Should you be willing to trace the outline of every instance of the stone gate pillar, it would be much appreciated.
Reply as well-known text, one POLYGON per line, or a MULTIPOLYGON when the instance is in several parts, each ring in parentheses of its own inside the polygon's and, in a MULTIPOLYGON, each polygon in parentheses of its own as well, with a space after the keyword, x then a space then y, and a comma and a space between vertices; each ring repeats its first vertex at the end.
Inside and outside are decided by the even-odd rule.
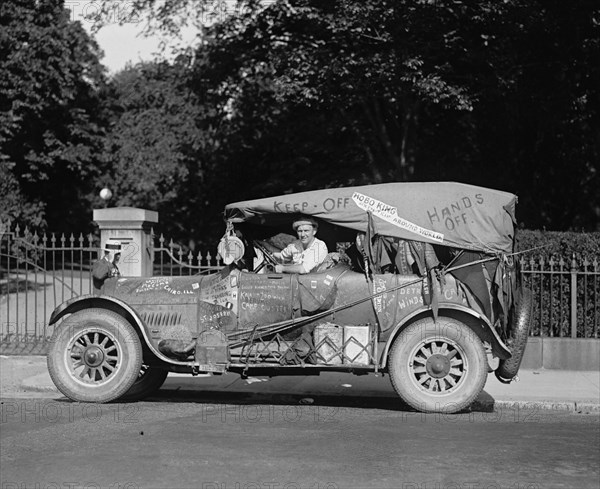
POLYGON ((151 229, 159 220, 157 212, 144 209, 129 207, 114 207, 114 208, 93 209, 93 219, 100 229, 101 247, 110 238, 117 239, 123 243, 123 251, 118 266, 122 276, 133 276, 144 277, 153 275, 154 248, 151 233, 151 229))

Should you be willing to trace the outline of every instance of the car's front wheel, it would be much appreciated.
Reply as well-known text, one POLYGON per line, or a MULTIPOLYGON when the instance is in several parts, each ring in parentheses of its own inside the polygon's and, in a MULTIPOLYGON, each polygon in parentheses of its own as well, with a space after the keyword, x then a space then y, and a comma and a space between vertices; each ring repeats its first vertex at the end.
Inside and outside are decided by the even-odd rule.
POLYGON ((392 384, 399 396, 412 407, 420 411, 450 413, 458 412, 473 403, 484 387, 487 378, 488 368, 486 354, 481 341, 471 329, 455 319, 439 317, 435 322, 431 319, 422 319, 410 325, 400 333, 393 343, 389 360, 389 372, 392 384))
POLYGON ((47 359, 49 373, 56 387, 66 396, 76 401, 85 402, 109 402, 122 396, 129 390, 138 377, 142 362, 142 350, 140 340, 134 328, 123 318, 112 311, 101 309, 88 309, 74 313, 63 321, 56 329, 52 337, 47 359))

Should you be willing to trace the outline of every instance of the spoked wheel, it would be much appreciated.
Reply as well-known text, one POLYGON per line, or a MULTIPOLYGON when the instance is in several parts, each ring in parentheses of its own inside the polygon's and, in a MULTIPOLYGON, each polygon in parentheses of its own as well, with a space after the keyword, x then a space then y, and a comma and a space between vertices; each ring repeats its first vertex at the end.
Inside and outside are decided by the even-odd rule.
POLYGON ((75 313, 64 321, 54 332, 47 359, 50 376, 58 389, 66 396, 76 401, 87 402, 108 402, 125 394, 137 379, 141 367, 142 355, 141 343, 135 330, 124 318, 111 311, 100 309, 89 309, 75 313))
POLYGON ((448 318, 439 318, 435 323, 430 319, 419 320, 406 328, 395 340, 390 353, 389 366, 390 377, 395 390, 404 401, 412 407, 421 411, 451 413, 459 411, 467 407, 477 398, 484 386, 487 378, 487 361, 486 354, 480 339, 468 327, 456 320, 448 318))
POLYGON ((132 401, 143 399, 153 394, 158 391, 165 381, 168 375, 168 371, 163 369, 158 368, 143 364, 140 369, 137 379, 131 387, 119 400, 132 401))

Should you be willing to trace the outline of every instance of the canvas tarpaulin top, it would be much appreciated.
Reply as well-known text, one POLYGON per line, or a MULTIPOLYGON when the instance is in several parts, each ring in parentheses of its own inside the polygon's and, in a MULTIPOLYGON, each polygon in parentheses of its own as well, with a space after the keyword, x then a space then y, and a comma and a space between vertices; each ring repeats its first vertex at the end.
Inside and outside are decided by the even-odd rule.
POLYGON ((228 204, 225 208, 225 219, 234 223, 246 222, 267 225, 276 225, 284 215, 309 215, 336 225, 366 233, 369 225, 368 212, 372 215, 375 234, 403 239, 490 253, 512 253, 513 248, 516 196, 510 193, 454 182, 428 182, 424 183, 391 183, 318 190, 228 204))

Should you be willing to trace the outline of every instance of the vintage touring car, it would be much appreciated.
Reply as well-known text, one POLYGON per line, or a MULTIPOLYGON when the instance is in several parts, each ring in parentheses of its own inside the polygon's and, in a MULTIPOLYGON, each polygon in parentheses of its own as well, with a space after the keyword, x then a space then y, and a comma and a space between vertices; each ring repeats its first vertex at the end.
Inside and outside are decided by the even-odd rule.
POLYGON ((531 310, 531 294, 520 285, 514 238, 516 196, 509 193, 458 183, 395 183, 320 190, 229 204, 225 209, 226 232, 218 248, 226 264, 219 273, 183 277, 109 278, 100 295, 78 297, 63 304, 53 312, 49 323, 55 326, 48 357, 49 372, 58 389, 72 400, 91 402, 142 399, 159 389, 169 372, 196 374, 293 375, 334 371, 388 374, 398 395, 411 407, 426 412, 457 412, 469 406, 480 394, 491 371, 503 382, 510 382, 517 374, 527 339, 531 310), (318 236, 332 252, 317 268, 305 274, 275 273, 273 253, 293 239, 291 224, 299 215, 311 217, 319 223, 318 236))

